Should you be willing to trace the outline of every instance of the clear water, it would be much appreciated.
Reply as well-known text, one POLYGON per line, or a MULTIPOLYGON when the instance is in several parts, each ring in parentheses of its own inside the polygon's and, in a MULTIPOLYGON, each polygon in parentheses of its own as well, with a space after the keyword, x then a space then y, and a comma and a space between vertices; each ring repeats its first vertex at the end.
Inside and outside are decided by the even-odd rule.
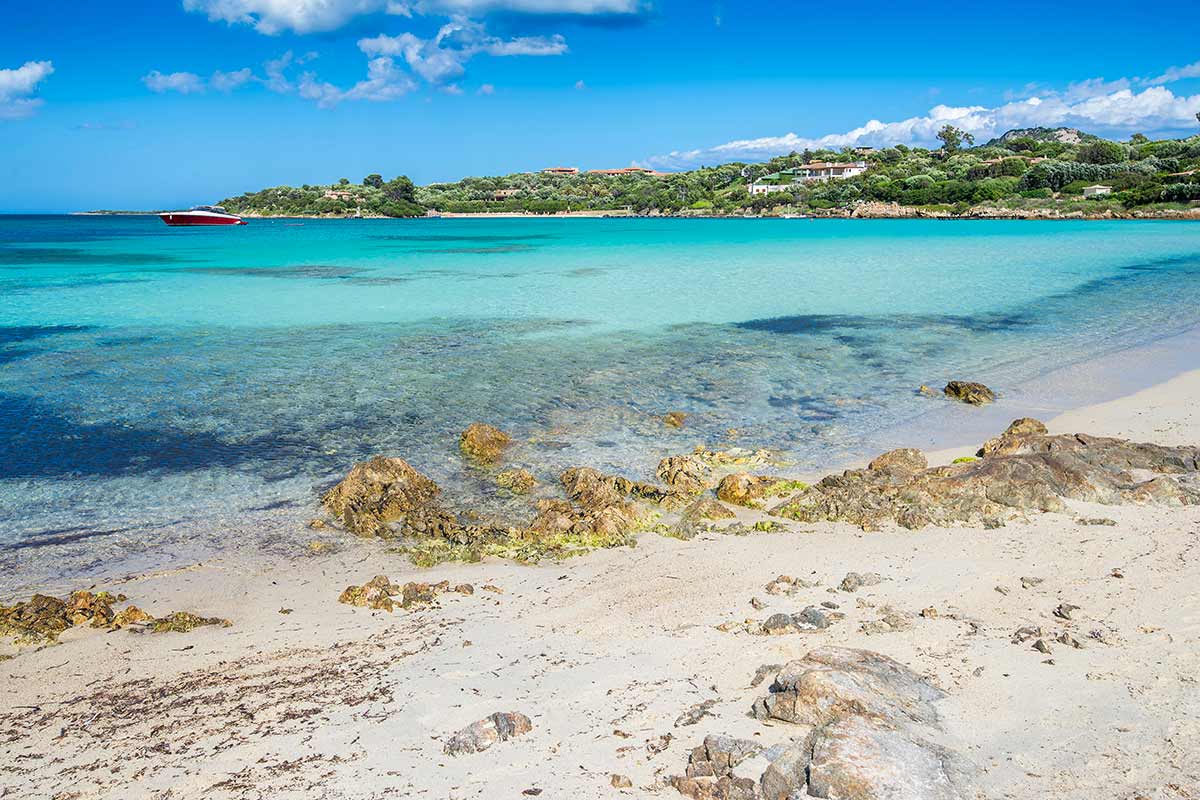
POLYGON ((1004 390, 1042 371, 1200 323, 1200 227, 1186 223, 776 220, 579 220, 260 221, 230 229, 168 229, 155 218, 0 217, 0 589, 239 547, 272 548, 300 540, 318 493, 355 461, 376 453, 400 454, 447 486, 449 494, 493 513, 516 513, 456 457, 457 432, 474 420, 496 423, 520 439, 512 456, 549 481, 564 466, 584 463, 648 478, 660 456, 702 444, 780 448, 803 469, 866 453, 877 434, 930 409, 913 387, 965 376, 1004 390), (669 409, 693 414, 682 432, 657 421, 669 409))

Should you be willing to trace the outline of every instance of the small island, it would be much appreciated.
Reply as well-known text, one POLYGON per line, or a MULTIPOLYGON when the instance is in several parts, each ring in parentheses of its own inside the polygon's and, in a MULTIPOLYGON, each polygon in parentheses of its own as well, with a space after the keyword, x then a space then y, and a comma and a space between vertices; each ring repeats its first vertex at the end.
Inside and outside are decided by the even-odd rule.
POLYGON ((976 147, 972 135, 948 125, 937 134, 942 146, 935 149, 904 146, 804 150, 758 163, 735 162, 668 174, 639 167, 582 171, 574 167, 550 167, 543 170, 417 186, 404 175, 387 181, 379 174, 368 175, 358 185, 345 178, 332 185, 278 186, 222 200, 228 210, 246 217, 411 217, 427 215, 551 215, 720 217, 771 216, 1023 218, 1200 218, 1200 137, 1154 140, 1137 133, 1127 141, 1112 141, 1071 128, 1019 128, 976 147))

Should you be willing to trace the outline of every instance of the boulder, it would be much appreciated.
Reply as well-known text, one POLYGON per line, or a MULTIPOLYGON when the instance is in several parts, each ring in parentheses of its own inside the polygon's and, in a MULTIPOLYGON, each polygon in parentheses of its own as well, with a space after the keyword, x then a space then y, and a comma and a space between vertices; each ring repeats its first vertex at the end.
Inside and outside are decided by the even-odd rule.
POLYGON ((828 647, 811 651, 803 658, 788 663, 782 668, 769 688, 769 694, 754 703, 753 712, 758 719, 773 719, 809 725, 821 725, 847 714, 866 714, 895 721, 912 721, 924 724, 935 724, 938 716, 933 704, 945 695, 919 675, 886 656, 862 650, 828 647))
POLYGON ((423 475, 401 458, 378 456, 368 461, 357 464, 343 480, 326 493, 322 500, 323 507, 342 522, 348 530, 360 536, 387 535, 389 523, 396 522, 406 514, 429 503, 440 494, 440 488, 435 482, 423 475))
POLYGON ((684 509, 678 522, 672 530, 672 535, 682 539, 691 539, 699 532, 708 528, 706 522, 734 518, 735 514, 720 502, 711 498, 700 498, 684 509))
POLYGON ((864 573, 850 572, 845 577, 839 586, 840 590, 846 592, 855 592, 860 588, 864 586, 872 586, 877 585, 882 582, 882 577, 877 573, 864 573))
POLYGON ((807 771, 811 755, 811 745, 806 739, 791 744, 775 757, 761 775, 759 782, 759 791, 761 800, 790 800, 794 797, 801 797, 807 783, 807 771))
POLYGON ((484 465, 492 465, 499 461, 504 451, 512 443, 512 438, 506 433, 492 426, 478 422, 470 424, 460 437, 460 450, 466 457, 484 465))
POLYGON ((975 405, 983 405, 995 401, 995 394, 990 388, 980 383, 954 380, 949 382, 944 388, 943 392, 946 396, 964 403, 975 405))
POLYGON ((977 457, 983 457, 991 455, 1010 455, 1019 450, 1023 446, 1024 437, 1043 435, 1048 433, 1045 425, 1036 419, 1028 418, 1021 418, 1012 422, 1005 432, 999 436, 986 441, 976 453, 977 457))
POLYGON ((536 486, 537 481, 533 474, 527 469, 514 469, 500 472, 496 477, 496 484, 501 488, 506 489, 515 494, 526 494, 536 486))
POLYGON ((717 497, 726 502, 736 505, 750 507, 755 505, 766 496, 769 489, 776 483, 777 479, 764 476, 755 476, 745 472, 740 472, 724 476, 718 485, 717 490, 717 497))
POLYGON ((914 475, 928 468, 927 459, 921 451, 913 448, 902 448, 887 452, 877 457, 869 463, 868 469, 877 472, 884 472, 904 476, 914 475))
POLYGON ((845 800, 973 800, 977 797, 971 768, 957 754, 922 737, 908 727, 892 725, 885 721, 861 715, 847 715, 817 729, 812 736, 812 755, 807 767, 808 796, 845 800))
POLYGON ((814 606, 809 606, 797 614, 776 613, 763 622, 761 626, 762 632, 771 635, 784 635, 793 633, 808 632, 826 629, 844 615, 814 606))
POLYGON ((532 725, 528 717, 518 712, 497 712, 484 719, 476 722, 456 732, 444 745, 444 752, 449 755, 458 755, 482 752, 497 742, 525 734, 532 730, 532 725))

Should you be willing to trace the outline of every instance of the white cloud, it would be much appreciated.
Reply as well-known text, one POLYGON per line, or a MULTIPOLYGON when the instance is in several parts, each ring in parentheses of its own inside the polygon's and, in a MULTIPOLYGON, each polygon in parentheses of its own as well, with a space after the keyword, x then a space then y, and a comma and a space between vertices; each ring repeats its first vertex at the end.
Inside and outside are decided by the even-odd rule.
POLYGON ((1195 78, 1200 77, 1200 61, 1183 66, 1173 66, 1168 68, 1163 74, 1145 81, 1148 85, 1155 86, 1190 78, 1195 78))
POLYGON ((158 70, 154 70, 142 77, 142 82, 152 91, 157 93, 176 92, 183 94, 202 93, 205 89, 205 82, 199 75, 189 72, 162 73, 158 70))
POLYGON ((485 83, 480 86, 477 93, 481 95, 493 95, 495 92, 495 86, 489 83, 485 83))
POLYGON ((225 92, 229 92, 247 83, 253 79, 253 72, 248 68, 244 68, 231 72, 215 71, 210 79, 209 85, 218 91, 225 92))
POLYGON ((380 35, 359 40, 358 46, 365 54, 393 57, 402 57, 413 71, 427 81, 436 85, 443 84, 464 75, 466 62, 478 54, 486 54, 499 57, 518 56, 548 56, 561 55, 567 51, 567 44, 562 36, 537 36, 502 39, 488 33, 483 25, 457 16, 450 22, 442 26, 434 38, 426 40, 407 32, 396 36, 380 35))
POLYGON ((1177 95, 1163 86, 1151 86, 1140 91, 1120 87, 1126 85, 1117 80, 1101 86, 1092 82, 1076 85, 1064 95, 1032 96, 993 107, 936 105, 924 115, 893 122, 873 120, 849 131, 816 137, 806 137, 795 134, 736 140, 708 148, 674 152, 645 159, 642 165, 677 169, 732 160, 761 159, 798 150, 866 145, 880 147, 900 144, 933 145, 938 129, 949 123, 984 141, 1013 128, 1070 126, 1093 132, 1121 134, 1137 131, 1165 131, 1195 128, 1195 114, 1200 111, 1200 94, 1189 96, 1177 95))
POLYGON ((383 13, 410 17, 415 13, 428 14, 480 16, 488 13, 499 12, 533 15, 636 15, 643 9, 640 0, 416 0, 412 2, 397 0, 183 0, 184 10, 205 13, 211 21, 250 25, 263 34, 274 35, 287 31, 303 34, 332 31, 342 27, 357 17, 383 13))
POLYGON ((51 61, 30 61, 15 69, 0 69, 0 119, 21 119, 32 115, 43 102, 40 98, 33 97, 40 83, 53 73, 54 69, 51 61))
POLYGON ((368 61, 368 77, 345 91, 330 83, 319 81, 313 73, 304 73, 299 80, 298 90, 301 97, 316 101, 320 108, 331 108, 344 101, 364 100, 378 102, 393 100, 415 89, 416 85, 412 78, 398 69, 391 57, 379 57, 368 61))

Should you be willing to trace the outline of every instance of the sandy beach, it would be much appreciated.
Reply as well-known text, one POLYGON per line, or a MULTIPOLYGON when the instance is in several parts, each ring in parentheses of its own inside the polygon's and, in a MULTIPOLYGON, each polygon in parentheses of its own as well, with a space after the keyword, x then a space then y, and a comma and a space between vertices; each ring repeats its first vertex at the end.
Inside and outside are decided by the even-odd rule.
MULTIPOLYGON (((4 798, 521 797, 579 798, 681 796, 668 780, 684 772, 690 751, 708 734, 728 734, 770 747, 790 741, 794 727, 747 714, 767 684, 751 686, 759 665, 779 665, 826 646, 860 648, 891 657, 947 693, 937 707, 945 743, 978 768, 979 797, 1184 798, 1200 796, 1200 603, 1190 590, 1200 579, 1200 507, 1070 504, 1070 513, 1035 514, 995 530, 961 527, 867 532, 842 523, 786 524, 784 531, 734 536, 706 532, 689 541, 643 533, 635 547, 602 550, 563 562, 528 566, 499 562, 418 569, 384 546, 329 530, 334 552, 278 563, 214 562, 102 584, 154 614, 179 608, 230 619, 233 625, 160 635, 72 628, 53 646, 30 648, 3 663, 0 763, 4 798), (432 605, 388 612, 337 603, 339 592, 382 573, 394 581, 471 583, 473 594, 447 592, 432 605), (447 755, 443 748, 454 732, 497 711, 526 714, 533 730, 476 754, 447 755), (751 635, 743 622, 824 602, 845 616, 826 629, 783 636, 751 635), (1013 634, 1032 625, 1080 644, 1036 650, 1013 634), (882 581, 849 592, 838 587, 849 572, 877 573, 882 581), (767 591, 779 574, 798 580, 790 594, 767 591)), ((1047 420, 1051 434, 1082 431, 1168 445, 1200 441, 1200 370, 1118 399, 1067 411, 1047 420)), ((974 450, 967 442, 929 456, 935 465, 974 450)), ((740 521, 764 519, 759 511, 737 509, 740 521)))

